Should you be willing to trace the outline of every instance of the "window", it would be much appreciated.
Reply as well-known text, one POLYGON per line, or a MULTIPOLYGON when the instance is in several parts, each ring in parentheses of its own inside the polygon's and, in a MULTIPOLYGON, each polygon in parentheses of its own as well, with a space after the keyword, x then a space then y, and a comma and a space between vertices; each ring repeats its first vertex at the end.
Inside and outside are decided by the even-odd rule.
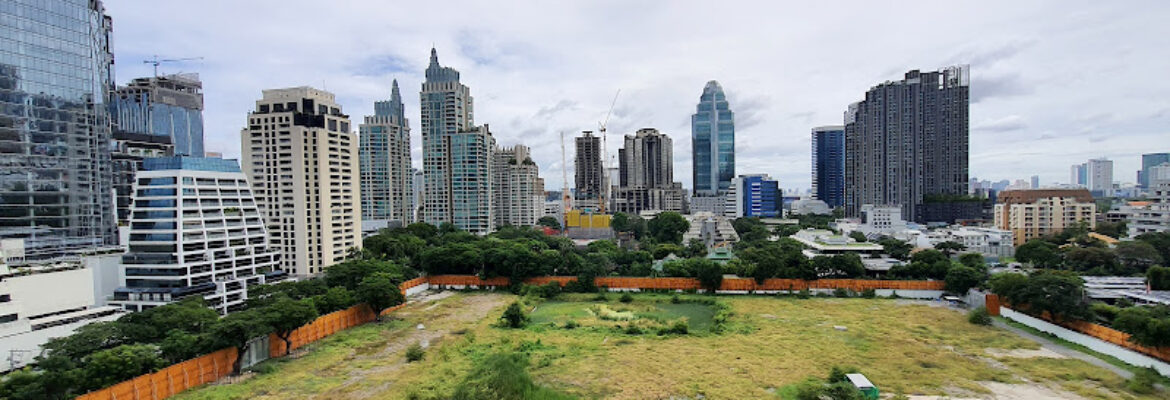
POLYGON ((0 316, 0 323, 6 323, 16 321, 18 318, 17 314, 13 313, 15 314, 3 315, 5 316, 0 316))

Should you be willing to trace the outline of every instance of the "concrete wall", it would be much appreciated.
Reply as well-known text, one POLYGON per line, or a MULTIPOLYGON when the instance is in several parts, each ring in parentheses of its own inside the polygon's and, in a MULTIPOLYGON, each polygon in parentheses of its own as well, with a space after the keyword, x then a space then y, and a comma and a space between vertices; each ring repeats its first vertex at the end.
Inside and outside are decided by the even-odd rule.
POLYGON ((416 286, 410 287, 406 289, 404 295, 408 297, 418 294, 430 289, 429 283, 423 283, 416 286))
POLYGON ((65 310, 88 307, 95 304, 93 276, 93 271, 87 268, 33 274, 8 278, 12 301, 21 303, 21 318, 65 310))
POLYGON ((1001 306, 1001 316, 1044 332, 1052 334, 1062 339, 1085 346, 1095 351, 1112 356, 1132 365, 1143 367, 1153 367, 1162 375, 1170 377, 1170 364, 1087 335, 1082 334, 1024 314, 1001 306))

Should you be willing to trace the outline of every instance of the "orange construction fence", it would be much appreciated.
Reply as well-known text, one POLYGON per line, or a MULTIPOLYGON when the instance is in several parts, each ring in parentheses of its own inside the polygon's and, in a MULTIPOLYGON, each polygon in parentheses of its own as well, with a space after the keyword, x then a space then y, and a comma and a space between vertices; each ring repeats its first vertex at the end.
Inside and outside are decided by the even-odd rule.
MULTIPOLYGON (((719 290, 735 291, 827 289, 845 288, 860 292, 869 289, 916 290, 943 290, 945 283, 941 281, 917 281, 838 279, 825 279, 808 281, 799 279, 768 279, 762 284, 758 284, 754 279, 744 278, 724 278, 719 290)), ((703 288, 697 278, 658 277, 597 277, 594 281, 595 286, 617 289, 691 290, 703 288)), ((502 276, 485 280, 473 275, 440 275, 426 278, 432 285, 447 286, 462 286, 497 287, 510 285, 510 281, 502 276)), ((532 285, 543 285, 554 281, 563 286, 578 279, 573 276, 546 276, 526 279, 524 283, 532 285)))
POLYGON ((341 330, 367 323, 375 319, 375 315, 365 303, 318 317, 316 320, 293 331, 290 335, 291 349, 286 349, 284 340, 280 339, 275 333, 269 334, 269 355, 273 358, 282 356, 295 349, 329 336, 341 330))
POLYGON ((109 387, 79 396, 76 400, 118 400, 163 399, 168 398, 190 388, 214 381, 231 374, 237 355, 235 347, 224 349, 170 366, 159 371, 119 383, 109 387))
MULTIPOLYGON (((1170 347, 1156 347, 1144 346, 1130 341, 1130 334, 1090 322, 1079 320, 1055 320, 1048 312, 1044 312, 1038 317, 1044 320, 1098 339, 1116 345, 1165 361, 1170 361, 1170 347)), ((1027 314, 1035 316, 1032 312, 1027 314)))

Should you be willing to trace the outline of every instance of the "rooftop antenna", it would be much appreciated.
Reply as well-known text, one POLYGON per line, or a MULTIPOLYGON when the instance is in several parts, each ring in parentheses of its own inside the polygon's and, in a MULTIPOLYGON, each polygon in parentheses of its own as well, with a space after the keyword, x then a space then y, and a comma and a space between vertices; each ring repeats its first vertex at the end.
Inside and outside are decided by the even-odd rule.
POLYGON ((160 59, 158 55, 154 55, 152 59, 142 61, 145 64, 152 64, 154 71, 154 76, 157 77, 159 76, 158 69, 161 63, 166 63, 188 61, 198 60, 202 60, 204 57, 190 57, 186 58, 166 59, 160 59))

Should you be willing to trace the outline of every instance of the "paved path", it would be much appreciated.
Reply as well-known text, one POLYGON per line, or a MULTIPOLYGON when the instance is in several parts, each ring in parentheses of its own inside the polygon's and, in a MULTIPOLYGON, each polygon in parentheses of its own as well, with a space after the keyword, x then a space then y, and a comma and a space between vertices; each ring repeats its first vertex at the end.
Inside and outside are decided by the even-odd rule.
POLYGON ((1134 374, 1132 372, 1109 363, 1099 358, 1074 349, 1069 348, 1054 342, 1046 338, 1015 327, 998 320, 993 320, 994 326, 1014 333, 1020 336, 1036 342, 1048 349, 1071 358, 1079 359, 1114 372, 1123 378, 1128 379, 1132 378, 1134 374))

